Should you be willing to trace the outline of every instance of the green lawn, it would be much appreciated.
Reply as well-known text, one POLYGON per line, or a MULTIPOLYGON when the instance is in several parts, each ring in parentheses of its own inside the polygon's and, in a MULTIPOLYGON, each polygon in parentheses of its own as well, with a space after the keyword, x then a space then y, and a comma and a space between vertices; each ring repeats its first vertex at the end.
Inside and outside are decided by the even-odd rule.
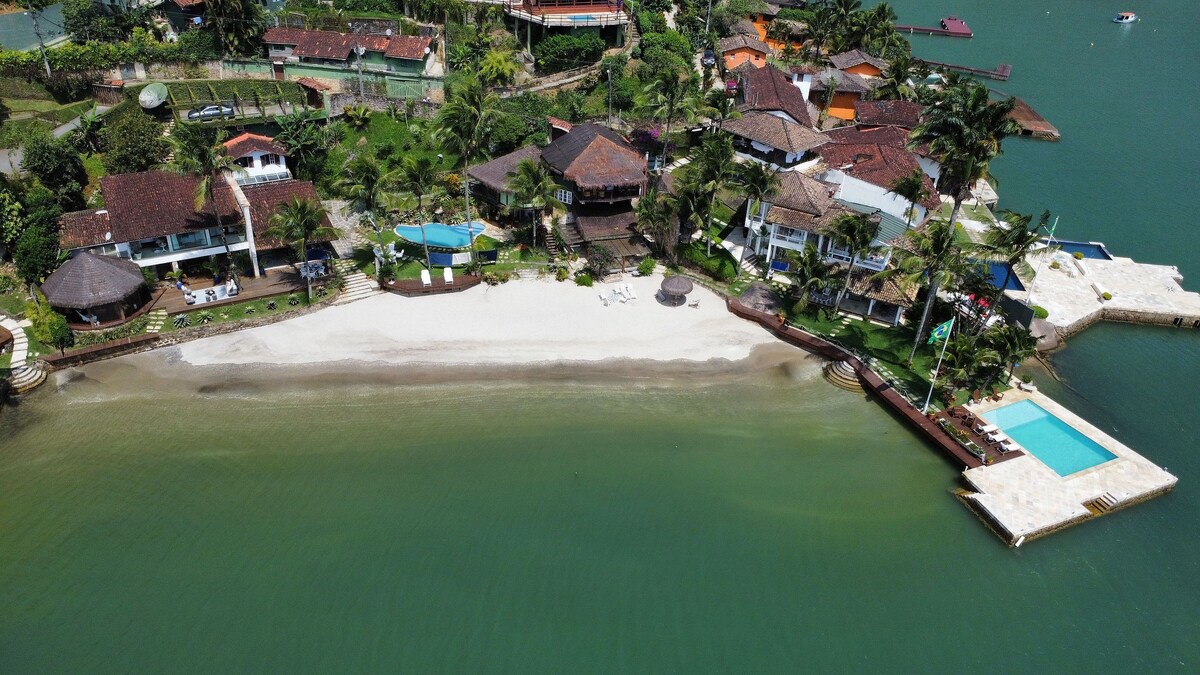
POLYGON ((88 183, 84 190, 85 198, 90 198, 96 191, 99 185, 100 178, 106 175, 102 160, 102 156, 98 154, 92 155, 81 155, 84 167, 88 177, 88 183))
MULTIPOLYGON (((964 203, 961 208, 959 218, 970 219, 987 223, 996 221, 995 217, 987 207, 981 205, 964 203)), ((936 214, 939 218, 948 219, 954 206, 952 202, 945 202, 936 214)))
MULTIPOLYGON (((232 322, 274 314, 284 314, 309 305, 304 290, 296 293, 271 296, 232 305, 219 305, 210 309, 201 308, 185 313, 190 318, 192 327, 202 325, 201 318, 204 313, 212 314, 210 324, 216 324, 232 322), (292 295, 299 303, 293 306, 288 303, 292 295), (268 303, 275 302, 275 309, 268 309, 268 303)), ((175 326, 175 318, 182 315, 172 315, 163 325, 162 334, 178 330, 175 326)), ((314 303, 321 299, 317 296, 318 285, 314 285, 314 303)))
POLYGON ((52 101, 53 97, 45 87, 38 82, 21 77, 0 77, 0 98, 7 99, 34 99, 52 101))
POLYGON ((406 126, 403 116, 396 121, 384 112, 373 112, 367 127, 364 131, 349 130, 343 140, 341 148, 349 154, 366 150, 390 166, 397 166, 403 157, 412 156, 422 156, 427 157, 437 163, 437 155, 442 152, 443 158, 437 166, 441 170, 448 171, 458 167, 459 155, 448 152, 431 143, 427 143, 429 132, 424 122, 417 122, 406 126), (365 138, 365 143, 359 144, 365 138))
POLYGON ((24 313, 25 303, 25 293, 20 290, 14 290, 8 293, 0 294, 0 311, 11 316, 15 317, 24 313))

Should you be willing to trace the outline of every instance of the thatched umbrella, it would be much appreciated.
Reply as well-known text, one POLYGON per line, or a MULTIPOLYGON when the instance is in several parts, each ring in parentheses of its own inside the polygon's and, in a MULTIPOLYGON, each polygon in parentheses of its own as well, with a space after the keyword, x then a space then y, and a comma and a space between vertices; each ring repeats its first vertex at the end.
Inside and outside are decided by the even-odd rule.
POLYGON ((685 301, 685 296, 693 290, 693 284, 691 280, 684 276, 678 275, 666 277, 661 284, 660 288, 667 298, 675 300, 675 304, 681 304, 685 301))
POLYGON ((101 256, 90 253, 82 253, 69 260, 47 278, 41 288, 51 306, 58 309, 75 310, 87 321, 90 316, 93 323, 99 320, 125 319, 125 305, 140 306, 148 297, 145 279, 139 266, 131 261, 109 256, 101 256))

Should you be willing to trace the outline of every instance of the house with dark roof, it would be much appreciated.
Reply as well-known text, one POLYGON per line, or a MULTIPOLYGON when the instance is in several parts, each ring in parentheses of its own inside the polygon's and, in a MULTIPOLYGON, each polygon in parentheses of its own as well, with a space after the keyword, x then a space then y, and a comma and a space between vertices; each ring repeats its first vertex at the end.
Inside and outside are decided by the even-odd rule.
POLYGON ((485 217, 500 222, 517 222, 528 221, 530 210, 527 205, 518 203, 517 198, 508 186, 509 181, 516 173, 518 164, 524 160, 541 161, 541 148, 531 145, 484 163, 470 166, 467 171, 468 175, 472 180, 472 192, 477 204, 485 217))
MULTIPOLYGON (((839 279, 845 278, 848 264, 852 268, 850 294, 843 302, 843 309, 894 325, 899 322, 904 308, 912 305, 912 298, 894 282, 876 282, 871 276, 887 267, 891 259, 890 244, 908 228, 906 222, 879 211, 848 203, 836 197, 839 186, 816 179, 798 171, 780 173, 781 186, 776 195, 764 201, 759 208, 747 213, 747 226, 750 232, 749 245, 756 254, 763 257, 772 273, 787 273, 791 268, 790 257, 811 245, 834 267, 839 279), (869 213, 880 227, 874 243, 882 252, 861 258, 852 256, 828 233, 836 218, 858 212, 869 213)), ((833 305, 837 295, 815 293, 811 299, 821 304, 833 305)))
POLYGON ((911 220, 915 224, 922 222, 929 211, 938 209, 941 203, 934 183, 921 167, 916 155, 905 148, 877 144, 832 142, 818 148, 823 167, 819 168, 817 175, 823 181, 838 186, 836 196, 845 202, 884 212, 902 220, 911 220), (897 180, 920 171, 928 196, 914 205, 891 191, 897 180))
POLYGON ((718 50, 722 56, 724 67, 728 70, 732 70, 744 64, 748 64, 756 68, 760 68, 766 65, 768 56, 772 53, 771 48, 757 37, 743 34, 737 34, 723 38, 718 41, 718 50))
POLYGON ((865 77, 879 77, 888 66, 888 62, 873 56, 859 49, 855 49, 842 53, 829 56, 828 60, 834 68, 857 75, 865 77))
POLYGON ((739 97, 739 109, 744 115, 751 111, 760 111, 787 118, 793 122, 810 128, 814 126, 816 116, 803 91, 794 81, 795 77, 786 73, 771 65, 761 68, 740 70, 739 97))
POLYGON ((811 128, 792 121, 788 118, 761 111, 748 111, 742 117, 725 121, 720 130, 733 136, 735 150, 742 158, 770 164, 778 168, 789 168, 819 159, 815 149, 828 142, 827 136, 811 128))
POLYGON ((286 165, 286 151, 268 137, 245 133, 224 143, 240 169, 224 176, 214 187, 214 199, 197 209, 194 201, 200 178, 158 170, 102 177, 99 186, 105 207, 68 213, 60 217, 60 247, 72 255, 84 252, 127 259, 143 268, 176 269, 187 261, 224 254, 226 250, 248 253, 254 275, 260 275, 259 252, 282 248, 288 244, 262 236, 272 214, 294 198, 318 200, 317 192, 311 182, 292 179, 286 165))
POLYGON ((355 34, 281 27, 273 27, 264 32, 263 38, 268 58, 278 64, 298 63, 346 68, 358 68, 360 58, 364 70, 413 75, 424 74, 427 59, 433 48, 433 38, 425 36, 355 34), (363 54, 358 55, 360 47, 363 54))
POLYGON ((927 145, 921 145, 914 148, 909 148, 911 132, 903 127, 893 126, 874 126, 858 125, 832 129, 824 133, 832 144, 847 145, 876 145, 894 148, 911 152, 921 169, 936 185, 940 179, 942 167, 940 163, 931 157, 927 145))
POLYGON ((568 212, 560 233, 568 246, 588 246, 603 242, 622 258, 646 255, 648 250, 635 230, 636 216, 631 202, 644 194, 649 180, 646 158, 619 133, 597 123, 556 126, 555 138, 544 148, 527 147, 488 162, 470 167, 467 174, 474 181, 473 192, 495 211, 516 206, 515 197, 506 187, 520 160, 537 158, 546 165, 559 187, 555 196, 567 207, 568 212))
POLYGON ((925 110, 925 106, 915 102, 899 100, 885 100, 865 101, 859 100, 855 105, 855 120, 858 125, 866 127, 891 126, 911 130, 917 127, 920 123, 925 110))

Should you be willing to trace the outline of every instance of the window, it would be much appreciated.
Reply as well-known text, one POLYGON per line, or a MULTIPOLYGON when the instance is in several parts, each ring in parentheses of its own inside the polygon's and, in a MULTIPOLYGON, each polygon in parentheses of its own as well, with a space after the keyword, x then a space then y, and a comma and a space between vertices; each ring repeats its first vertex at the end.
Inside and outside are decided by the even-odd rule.
POLYGON ((252 168, 253 164, 253 161, 251 157, 247 156, 248 157, 240 157, 235 160, 235 163, 239 166, 243 168, 252 168))
POLYGON ((264 154, 261 159, 262 164, 265 168, 265 166, 272 166, 278 164, 278 156, 271 154, 264 154))
POLYGON ((573 193, 569 190, 560 188, 556 190, 555 196, 558 200, 565 205, 569 205, 573 203, 573 193))

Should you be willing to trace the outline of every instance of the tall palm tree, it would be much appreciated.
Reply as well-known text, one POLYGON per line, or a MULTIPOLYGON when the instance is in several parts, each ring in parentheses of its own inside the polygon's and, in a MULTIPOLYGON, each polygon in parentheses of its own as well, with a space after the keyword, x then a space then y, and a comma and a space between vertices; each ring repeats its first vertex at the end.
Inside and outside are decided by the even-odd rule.
MULTIPOLYGON (((290 201, 285 203, 270 218, 270 226, 264 233, 297 247, 302 263, 306 263, 308 259, 308 241, 320 238, 336 238, 341 235, 338 230, 324 225, 326 211, 319 201, 295 197, 290 201)), ((312 297, 312 287, 311 276, 305 274, 309 302, 312 297)))
MULTIPOLYGON (((983 241, 975 247, 978 251, 989 258, 1006 262, 1005 276, 1002 283, 995 289, 990 306, 989 316, 993 313, 997 302, 1010 282, 1013 273, 1030 275, 1034 272, 1027 262, 1029 257, 1045 255, 1054 251, 1057 247, 1039 246, 1042 234, 1050 219, 1050 211, 1044 211, 1035 226, 1031 215, 1025 215, 1009 210, 1005 210, 1000 212, 1000 220, 990 225, 984 233, 983 241)), ((986 319, 981 323, 986 326, 986 319)))
POLYGON ((901 245, 895 247, 895 256, 899 261, 896 266, 875 274, 876 278, 900 277, 901 282, 906 285, 918 285, 925 282, 928 286, 925 304, 909 358, 910 363, 925 336, 933 307, 936 301, 938 290, 951 285, 960 275, 964 266, 963 248, 957 238, 954 227, 947 221, 938 219, 930 221, 923 229, 905 231, 901 245))
POLYGON ((813 50, 813 58, 819 60, 822 48, 838 30, 839 25, 833 11, 827 7, 822 7, 814 10, 807 24, 807 30, 813 50))
POLYGON ((1037 338, 1025 327, 1014 324, 1002 324, 989 329, 984 335, 984 344, 998 354, 999 365, 1008 365, 1007 378, 1011 379, 1014 370, 1019 363, 1036 354, 1037 338))
MULTIPOLYGON (((487 145, 487 137, 492 127, 501 114, 499 107, 499 98, 487 90, 477 78, 471 77, 454 86, 446 103, 439 109, 435 119, 434 139, 450 150, 459 154, 462 162, 463 174, 462 184, 466 208, 466 221, 471 223, 470 182, 465 170, 482 152, 487 145)), ((471 238, 472 253, 475 239, 471 238)))
MULTIPOLYGON (((737 172, 736 182, 743 190, 748 198, 747 214, 751 213, 758 206, 758 221, 765 221, 767 199, 777 194, 781 186, 781 180, 778 169, 764 163, 752 161, 739 165, 737 172)), ((747 230, 746 245, 741 253, 744 261, 745 248, 749 246, 751 237, 747 230)), ((739 269, 742 261, 739 259, 739 269)))
POLYGON ((809 242, 801 252, 787 249, 784 255, 790 264, 789 274, 793 281, 792 287, 796 296, 795 311, 806 312, 814 293, 826 295, 834 283, 830 267, 814 243, 809 242))
POLYGON ((660 192, 657 188, 651 186, 638 201, 636 209, 639 230, 650 236, 661 254, 670 262, 674 262, 674 247, 678 239, 678 200, 669 193, 660 192))
POLYGON ((225 231, 216 197, 218 185, 224 184, 226 173, 240 173, 244 171, 228 153, 224 145, 225 131, 218 131, 214 137, 202 132, 168 136, 173 148, 173 161, 166 166, 171 172, 199 177, 194 196, 194 207, 196 212, 202 212, 206 204, 210 205, 213 218, 219 231, 226 254, 229 272, 234 285, 238 286, 237 273, 229 243, 225 231))
POLYGON ((892 100, 915 101, 917 96, 916 88, 913 83, 913 63, 909 56, 901 54, 893 57, 881 75, 880 81, 874 91, 874 98, 881 100, 892 100))
POLYGON ((990 101, 987 87, 971 81, 965 81, 960 85, 946 89, 942 99, 927 110, 925 119, 913 132, 910 139, 911 149, 928 143, 930 155, 942 164, 943 176, 953 200, 950 222, 956 221, 963 202, 976 182, 990 177, 990 163, 1002 154, 1001 143, 1006 136, 1018 133, 1020 128, 1008 115, 1016 104, 1014 98, 996 102, 990 101))
MULTIPOLYGON (((343 165, 340 175, 334 182, 334 187, 345 196, 353 200, 355 210, 367 219, 376 234, 380 250, 384 249, 382 230, 378 224, 378 220, 388 199, 388 193, 396 184, 399 178, 396 171, 385 171, 380 163, 373 156, 360 153, 347 160, 343 165)), ((383 285, 383 265, 377 265, 379 284, 383 285)))
POLYGON ((513 194, 520 207, 531 209, 533 221, 531 224, 533 245, 536 246, 537 233, 539 221, 545 212, 565 208, 562 202, 555 196, 559 188, 545 164, 528 158, 522 160, 517 164, 515 172, 507 181, 506 186, 513 194))
POLYGON ((425 196, 430 193, 439 173, 432 159, 425 155, 410 155, 403 160, 397 175, 397 183, 398 187, 411 193, 417 200, 416 212, 422 234, 422 242, 426 260, 426 268, 431 270, 431 262, 427 240, 425 227, 427 219, 423 210, 423 201, 425 196))
POLYGON ((851 214, 847 213, 839 216, 834 219, 826 233, 839 246, 847 250, 850 255, 844 287, 840 291, 835 303, 834 310, 835 316, 840 310, 840 304, 849 291, 855 263, 879 249, 873 244, 879 232, 880 222, 868 214, 855 213, 851 214))
POLYGON ((668 70, 644 88, 645 100, 642 108, 651 118, 665 120, 665 130, 662 138, 663 146, 661 161, 664 168, 669 160, 669 139, 673 122, 679 117, 688 120, 694 119, 696 106, 691 89, 692 80, 676 70, 668 70))
POLYGON ((893 181, 888 191, 910 202, 910 207, 905 210, 907 228, 911 228, 914 214, 918 203, 930 197, 930 193, 925 183, 925 175, 922 170, 918 168, 911 173, 900 177, 893 181))
POLYGON ((957 332, 954 336, 948 337, 943 361, 942 374, 956 385, 972 387, 978 383, 977 379, 981 373, 991 371, 1002 364, 1001 356, 993 347, 977 344, 969 337, 957 332))
POLYGON ((706 225, 706 233, 707 253, 711 255, 712 233, 711 235, 712 216, 719 192, 733 183, 736 175, 738 165, 733 161, 734 152, 731 137, 725 134, 706 137, 699 150, 693 155, 698 172, 698 179, 708 198, 706 225))
POLYGON ((727 95, 724 90, 716 89, 708 92, 705 97, 705 104, 702 109, 702 114, 717 122, 716 131, 722 130, 724 121, 741 118, 741 114, 737 109, 736 99, 727 95))

